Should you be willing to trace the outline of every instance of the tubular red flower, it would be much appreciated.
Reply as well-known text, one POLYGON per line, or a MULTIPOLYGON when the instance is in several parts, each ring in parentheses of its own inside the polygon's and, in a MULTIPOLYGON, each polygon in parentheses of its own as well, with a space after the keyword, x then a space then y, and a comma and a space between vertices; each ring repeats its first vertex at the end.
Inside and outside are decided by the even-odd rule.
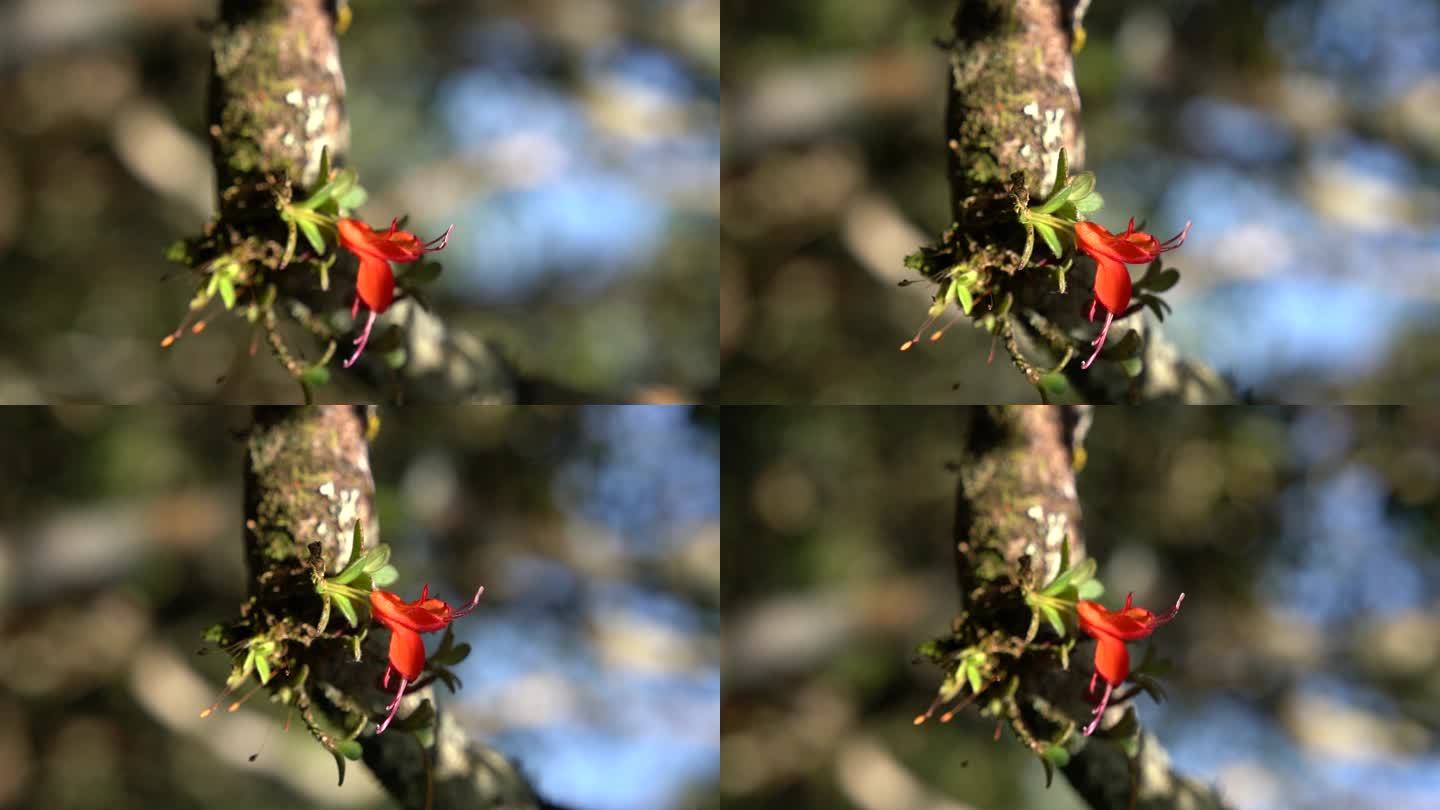
POLYGON ((1147 232, 1135 230, 1133 216, 1123 234, 1114 234, 1094 222, 1077 222, 1075 228, 1076 244, 1079 251, 1088 255, 1097 262, 1094 294, 1089 314, 1090 320, 1094 321, 1097 304, 1106 311, 1106 319, 1100 334, 1092 343, 1095 349, 1091 356, 1082 363, 1082 368, 1088 369, 1104 346, 1113 317, 1122 316, 1128 308, 1131 298, 1132 284, 1126 264, 1147 264, 1163 253, 1182 245, 1190 228, 1189 221, 1180 233, 1163 243, 1147 232))
POLYGON ((1093 733, 1107 705, 1113 689, 1128 678, 1130 661, 1125 642, 1146 638, 1159 626, 1174 619, 1186 595, 1181 593, 1173 607, 1164 614, 1157 614, 1147 609, 1133 606, 1133 593, 1127 595, 1124 607, 1119 611, 1112 612, 1098 603, 1087 600, 1077 601, 1076 606, 1080 629, 1097 641, 1094 665, 1095 674, 1091 679, 1089 691, 1093 694, 1097 677, 1105 679, 1106 687, 1094 711, 1092 720, 1083 733, 1087 735, 1093 733))
POLYGON ((394 698, 387 708, 388 714, 385 720, 377 726, 377 733, 382 733, 394 717, 407 686, 417 680, 424 668, 425 654, 421 633, 435 632, 443 629, 456 619, 469 613, 476 605, 484 589, 480 587, 471 601, 457 610, 442 600, 428 596, 428 583, 417 600, 408 603, 396 594, 382 590, 373 590, 369 595, 372 617, 391 632, 387 667, 382 684, 388 688, 392 672, 400 674, 400 682, 394 698))
POLYGON ((423 244, 414 233, 398 229, 398 219, 393 220, 387 231, 376 231, 363 221, 347 218, 337 220, 336 228, 340 245, 354 254, 359 261, 355 299, 352 305, 352 318, 357 317, 362 302, 368 310, 368 318, 360 336, 355 341, 355 353, 343 363, 347 368, 354 364, 364 349, 377 315, 384 312, 393 303, 395 282, 390 262, 410 263, 420 260, 425 253, 443 250, 455 226, 451 225, 443 235, 423 244))

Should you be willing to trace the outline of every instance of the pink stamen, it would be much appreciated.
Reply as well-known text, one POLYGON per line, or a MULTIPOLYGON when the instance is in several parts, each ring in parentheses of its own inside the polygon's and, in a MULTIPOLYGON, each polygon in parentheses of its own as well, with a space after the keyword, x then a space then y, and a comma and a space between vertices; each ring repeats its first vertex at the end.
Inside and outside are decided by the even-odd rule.
POLYGON ((361 335, 354 341, 356 348, 354 354, 342 364, 345 368, 349 368, 356 362, 363 351, 366 345, 376 318, 376 313, 371 310, 364 328, 361 335))
POLYGON ((1081 368, 1087 370, 1098 356, 1104 346, 1113 317, 1113 313, 1107 311, 1105 321, 1100 334, 1091 344, 1095 346, 1095 350, 1089 358, 1082 363, 1081 368))
POLYGON ((1185 593, 1180 593, 1174 606, 1167 613, 1156 616, 1152 623, 1156 624, 1160 624, 1168 622, 1176 617, 1185 597, 1185 593))
POLYGON ((388 707, 388 714, 385 720, 377 726, 376 734, 383 733, 395 716, 407 685, 407 681, 402 677, 400 680, 400 686, 394 699, 388 707))
MULTIPOLYGON (((382 680, 382 688, 388 688, 388 686, 393 669, 393 665, 388 665, 382 680)), ((1092 690, 1093 688, 1093 680, 1092 682, 1092 690)))
POLYGON ((483 585, 478 588, 473 599, 463 607, 453 611, 452 616, 456 618, 466 615, 475 608, 484 590, 483 585))
POLYGON ((358 317, 359 309, 361 305, 361 300, 357 294, 352 304, 351 316, 352 320, 358 317))
POLYGON ((1172 250, 1179 247, 1185 240, 1191 227, 1191 222, 1188 220, 1182 231, 1172 238, 1160 244, 1160 248, 1162 252, 1172 250))
MULTIPOLYGON (((1106 688, 1100 702, 1093 711, 1093 718, 1083 731, 1083 736, 1089 736, 1093 733, 1101 719, 1106 708, 1112 692, 1113 686, 1107 682, 1106 688)), ((1092 687, 1093 685, 1093 676, 1092 678, 1092 687)))
POLYGON ((452 224, 442 235, 423 245, 424 252, 435 252, 444 249, 456 225, 452 224))
POLYGON ((1095 315, 1098 302, 1098 298, 1093 298, 1088 312, 1088 320, 1092 322, 1095 320, 1095 315))

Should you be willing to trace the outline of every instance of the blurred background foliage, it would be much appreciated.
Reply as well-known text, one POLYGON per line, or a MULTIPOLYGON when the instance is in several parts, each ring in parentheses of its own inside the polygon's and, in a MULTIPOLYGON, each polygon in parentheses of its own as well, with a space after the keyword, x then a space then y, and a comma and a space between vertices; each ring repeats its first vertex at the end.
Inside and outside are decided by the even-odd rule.
MULTIPOLYGON (((719 10, 717 0, 403 0, 352 0, 353 23, 341 42, 352 136, 351 163, 372 195, 360 214, 377 225, 408 212, 412 229, 429 237, 457 224, 430 302, 450 325, 495 341, 521 370, 577 389, 619 394, 646 384, 694 397, 716 383, 716 233, 719 211, 719 10)), ((298 401, 299 390, 264 349, 251 360, 249 328, 237 319, 216 319, 211 331, 161 352, 159 343, 185 312, 194 281, 161 257, 168 243, 198 231, 213 209, 205 94, 211 54, 203 24, 216 13, 215 0, 14 0, 0 5, 0 271, 9 313, 0 325, 0 401, 298 401)), ((337 382, 319 396, 337 401, 364 395, 337 382)))
MULTIPOLYGON (((1208 362, 1256 399, 1295 402, 1412 402, 1440 398, 1440 209, 1440 7, 1426 0, 1096 0, 1084 18, 1088 38, 1075 63, 1089 162, 1107 203, 1097 220, 1121 229, 1132 214, 1163 238, 1195 223, 1185 247, 1167 258, 1184 276, 1166 299, 1176 307, 1167 330, 1187 355, 1208 362)), ((1001 355, 988 367, 989 335, 963 327, 902 356, 896 349, 923 320, 931 291, 926 284, 901 288, 903 257, 949 225, 942 120, 948 62, 933 40, 948 37, 957 0, 804 1, 725 0, 721 346, 726 401, 937 402, 1036 401, 1036 394, 1001 355)))
MULTIPOLYGON (((545 797, 566 807, 615 809, 713 807, 718 775, 719 613, 718 437, 713 415, 676 406, 510 409, 479 407, 381 410, 382 429, 371 450, 382 534, 402 575, 394 590, 412 599, 426 582, 441 598, 462 599, 481 583, 487 587, 478 609, 456 632, 475 649, 457 671, 465 687, 439 698, 470 733, 516 758, 545 797)), ((203 628, 235 615, 245 588, 241 536, 242 434, 250 418, 243 408, 103 409, 88 407, 0 409, 0 631, 0 807, 107 808, 391 807, 365 767, 352 767, 338 789, 334 762, 297 721, 284 733, 285 711, 257 696, 235 713, 199 717, 221 688, 229 663, 200 640, 203 628)))
MULTIPOLYGON (((1136 701, 1141 722, 1158 735, 1179 771, 1216 783, 1236 810, 1440 809, 1440 412, 1418 409, 1141 408, 1098 408, 1086 442, 1088 461, 1077 478, 1085 538, 1113 608, 1132 590, 1138 604, 1160 608, 1187 594, 1180 616, 1149 642, 1174 668, 1164 680, 1170 702, 1136 701)), ((958 463, 968 414, 961 408, 914 407, 725 409, 722 516, 728 535, 723 566, 724 631, 721 792, 726 808, 834 809, 1063 810, 1085 807, 1061 777, 1046 791, 1042 765, 1007 732, 994 743, 994 724, 969 710, 948 724, 911 725, 933 696, 941 673, 915 656, 916 645, 948 628, 957 604, 951 540, 958 463)))

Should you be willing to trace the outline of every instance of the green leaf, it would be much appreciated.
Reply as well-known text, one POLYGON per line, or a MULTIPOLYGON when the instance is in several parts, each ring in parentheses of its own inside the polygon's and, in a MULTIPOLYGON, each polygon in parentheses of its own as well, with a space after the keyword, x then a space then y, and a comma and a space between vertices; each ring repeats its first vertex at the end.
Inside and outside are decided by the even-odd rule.
POLYGON ((335 751, 342 755, 344 758, 355 761, 359 761, 363 753, 360 743, 352 739, 339 739, 334 742, 335 751))
POLYGON ((1067 749, 1063 746, 1052 744, 1048 744, 1043 750, 1042 755, 1045 759, 1050 761, 1057 767, 1065 767, 1068 763, 1070 759, 1070 755, 1067 749))
POLYGON ((1120 364, 1122 370, 1126 376, 1132 379, 1137 378, 1143 370, 1143 361, 1141 357, 1137 356, 1124 359, 1120 364))
POLYGON ((255 662, 255 668, 262 684, 267 684, 271 676, 270 665, 268 659, 265 655, 256 655, 254 660, 255 662))
POLYGON ((373 573, 379 570, 388 564, 391 554, 388 544, 380 544, 366 553, 362 559, 363 569, 366 573, 373 573))
POLYGON ((444 666, 452 666, 457 665, 463 661, 469 654, 472 646, 467 643, 463 643, 446 650, 437 651, 430 659, 435 663, 444 666))
POLYGON ((973 692, 978 695, 984 688, 984 683, 978 667, 972 665, 965 667, 967 680, 973 692))
POLYGON ((364 188, 357 184, 345 193, 336 197, 336 202, 339 208, 347 210, 353 210, 358 208, 364 204, 368 199, 368 194, 364 188))
POLYGON ((343 786, 346 768, 346 761, 337 751, 333 750, 331 752, 335 760, 338 773, 338 777, 337 786, 343 786))
POLYGON ((1035 230, 1039 233, 1054 255, 1057 259, 1063 257, 1063 249, 1056 231, 1048 225, 1044 223, 1038 222, 1034 224, 1035 230))
POLYGON ((955 289, 959 304, 965 314, 969 316, 974 304, 973 295, 969 288, 957 282, 952 289, 955 289))
POLYGON ((447 669, 441 669, 435 673, 436 677, 444 683, 452 694, 456 693, 463 685, 460 679, 447 669))
POLYGON ((378 587, 386 587, 398 580, 398 571, 393 565, 386 565, 375 572, 371 575, 372 583, 378 587))
POLYGON ((1094 558, 1088 558, 1075 567, 1064 570, 1042 590, 1043 594, 1050 596, 1056 595, 1068 585, 1072 583, 1078 585, 1093 578, 1097 567, 1094 558))
POLYGON ((1096 181, 1094 173, 1089 171, 1077 174, 1071 181, 1068 187, 1070 190, 1070 199, 1076 201, 1088 196, 1094 191, 1096 181))
POLYGON ((1176 268, 1170 268, 1164 270, 1156 275, 1153 280, 1149 280, 1142 285, 1139 285, 1158 293, 1167 291, 1177 284, 1181 276, 1176 268))
POLYGON ((416 731, 431 726, 435 722, 436 714, 432 701, 426 697, 416 709, 407 716, 394 724, 396 728, 406 731, 416 731))
POLYGON ((187 265, 191 263, 188 244, 187 241, 182 239, 170 244, 165 251, 165 257, 167 261, 183 264, 187 265))
POLYGON ((356 611, 349 598, 340 594, 334 594, 333 599, 334 603, 340 610, 352 627, 359 627, 359 622, 356 611))
POLYGON ((1082 198, 1072 200, 1077 213, 1091 213, 1099 210, 1103 207, 1104 203, 1103 197, 1097 192, 1092 192, 1082 198))
POLYGON ((1057 157, 1056 173, 1052 187, 1052 194, 1057 190, 1065 188, 1068 170, 1068 155, 1066 149, 1062 147, 1057 157))
POLYGON ((1070 199, 1072 193, 1072 189, 1069 185, 1064 187, 1057 187, 1050 197, 1040 205, 1032 208, 1029 210, 1039 213, 1043 213, 1047 214, 1055 212, 1060 206, 1064 204, 1070 199))
POLYGON ((1080 585, 1077 589, 1077 595, 1079 599, 1091 600, 1095 600, 1104 593, 1104 586, 1099 580, 1091 579, 1080 585))
POLYGON ((314 386, 322 386, 329 383, 331 375, 329 369, 323 366, 312 366, 305 369, 302 373, 300 378, 302 383, 314 386))
POLYGON ((318 254, 324 255, 326 251, 326 244, 316 224, 312 221, 306 218, 302 218, 297 221, 300 228, 307 240, 318 254))
POLYGON ((1045 602, 1040 604, 1040 609, 1058 636, 1062 638, 1066 636, 1067 632, 1065 623, 1057 609, 1051 603, 1045 602))
POLYGON ((1070 384, 1063 374, 1059 372, 1053 372, 1042 375, 1039 381, 1039 386, 1045 393, 1056 396, 1062 396, 1067 395, 1070 391, 1070 384))
POLYGON ((322 147, 322 153, 320 159, 318 175, 317 176, 320 182, 324 183, 329 181, 331 173, 330 156, 328 143, 322 147))
POLYGON ((1122 339, 1108 347, 1101 355, 1106 359, 1112 361, 1121 361, 1138 355, 1143 345, 1142 341, 1137 332, 1130 330, 1125 333, 1122 339))

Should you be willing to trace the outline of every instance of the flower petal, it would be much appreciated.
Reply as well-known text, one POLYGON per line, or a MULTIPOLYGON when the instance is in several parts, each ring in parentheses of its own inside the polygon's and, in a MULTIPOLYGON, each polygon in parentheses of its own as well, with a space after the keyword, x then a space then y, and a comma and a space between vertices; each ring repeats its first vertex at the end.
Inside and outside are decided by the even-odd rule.
POLYGON ((391 592, 377 589, 372 591, 369 596, 373 615, 375 619, 391 629, 400 628, 416 632, 433 632, 442 629, 451 622, 450 608, 443 601, 436 599, 419 600, 415 603, 406 603, 397 595, 391 592))
POLYGON ((1119 261, 1104 257, 1096 257, 1097 267, 1094 288, 1095 296, 1106 310, 1118 316, 1125 312, 1130 303, 1132 291, 1132 282, 1127 267, 1119 261))
POLYGON ((395 281, 393 273, 388 262, 384 259, 365 254, 360 254, 360 263, 356 288, 358 298, 373 312, 382 313, 390 306, 394 297, 395 281))
POLYGON ((1146 264, 1155 259, 1161 251, 1153 236, 1145 232, 1128 232, 1121 236, 1116 236, 1103 227, 1092 222, 1078 222, 1074 228, 1079 249, 1098 261, 1101 257, 1128 264, 1146 264))
POLYGON ((1129 654, 1124 642, 1119 639, 1106 635, 1100 635, 1096 637, 1095 669, 1108 684, 1117 685, 1123 683, 1128 676, 1130 661, 1129 654))
POLYGON ((406 628, 392 626, 388 657, 390 665, 407 681, 413 681, 419 676, 424 667, 425 655, 423 643, 419 634, 406 628))

